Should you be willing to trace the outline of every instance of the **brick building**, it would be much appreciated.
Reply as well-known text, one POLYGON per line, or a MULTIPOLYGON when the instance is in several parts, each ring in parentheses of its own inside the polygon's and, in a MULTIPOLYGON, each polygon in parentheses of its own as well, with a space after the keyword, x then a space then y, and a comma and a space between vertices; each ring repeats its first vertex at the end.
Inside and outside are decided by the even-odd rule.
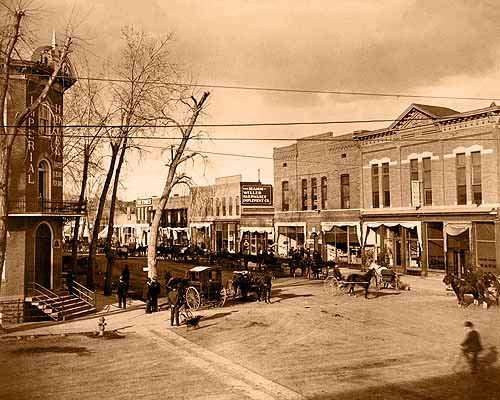
POLYGON ((362 161, 362 194, 361 214, 366 245, 372 247, 378 252, 385 247, 390 264, 404 271, 446 270, 461 275, 466 266, 476 266, 488 271, 499 272, 500 250, 496 238, 500 237, 500 226, 498 220, 498 208, 500 204, 499 176, 500 172, 499 158, 500 108, 493 103, 490 107, 461 113, 447 108, 413 104, 398 117, 388 128, 355 134, 354 138, 360 146, 362 161))
POLYGON ((200 186, 191 189, 190 225, 191 231, 191 241, 196 244, 202 245, 207 249, 218 252, 226 250, 231 253, 241 252, 245 253, 256 254, 273 243, 273 220, 272 185, 264 185, 259 182, 241 182, 241 175, 216 178, 214 185, 200 186))
POLYGON ((335 136, 327 134, 300 139, 294 145, 274 149, 275 193, 275 224, 280 252, 285 253, 288 248, 305 244, 322 250, 324 257, 333 258, 342 263, 358 263, 362 246, 378 254, 384 252, 390 265, 400 271, 423 273, 432 270, 448 271, 460 275, 468 265, 496 272, 500 271, 500 248, 496 239, 500 234, 500 226, 498 220, 500 167, 499 161, 500 108, 493 103, 490 107, 461 113, 448 108, 416 104, 412 104, 389 127, 373 131, 358 131, 351 135, 335 136))
POLYGON ((360 263, 361 247, 360 206, 361 184, 360 164, 361 156, 359 145, 352 140, 352 134, 335 136, 330 132, 300 139, 295 144, 274 149, 274 179, 275 215, 274 222, 277 239, 277 251, 279 255, 286 255, 290 249, 304 246, 321 250, 324 258, 333 259, 349 264, 360 263))
MULTIPOLYGON (((50 290, 59 290, 62 282, 62 231, 63 221, 81 213, 81 208, 77 203, 63 202, 63 139, 61 125, 63 110, 63 93, 74 84, 76 79, 71 65, 68 63, 62 67, 61 75, 49 91, 47 98, 33 114, 29 116, 21 135, 15 139, 12 152, 9 188, 7 249, 5 265, 0 294, 0 310, 3 314, 4 321, 21 321, 29 305, 26 301, 31 294, 35 285, 50 290)), ((42 91, 60 54, 54 39, 52 46, 39 47, 33 53, 30 61, 15 60, 11 67, 11 78, 7 103, 7 123, 13 120, 16 113, 20 112, 30 105, 42 91)))

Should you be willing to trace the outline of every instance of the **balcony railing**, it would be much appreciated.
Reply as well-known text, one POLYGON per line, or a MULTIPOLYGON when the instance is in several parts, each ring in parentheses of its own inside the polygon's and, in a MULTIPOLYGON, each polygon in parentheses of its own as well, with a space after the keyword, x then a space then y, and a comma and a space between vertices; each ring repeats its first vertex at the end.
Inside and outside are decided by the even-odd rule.
POLYGON ((65 201, 32 200, 23 200, 9 201, 8 214, 36 214, 40 213, 45 214, 72 215, 79 215, 84 213, 86 209, 86 204, 84 203, 65 201))

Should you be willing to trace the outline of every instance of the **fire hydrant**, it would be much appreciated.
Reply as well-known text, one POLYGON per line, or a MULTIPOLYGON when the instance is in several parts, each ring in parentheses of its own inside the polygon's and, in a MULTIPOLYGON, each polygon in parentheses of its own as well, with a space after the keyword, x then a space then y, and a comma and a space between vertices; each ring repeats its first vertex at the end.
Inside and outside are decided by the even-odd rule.
POLYGON ((104 336, 105 328, 105 327, 107 324, 105 321, 105 320, 104 316, 101 316, 98 321, 98 336, 104 336))

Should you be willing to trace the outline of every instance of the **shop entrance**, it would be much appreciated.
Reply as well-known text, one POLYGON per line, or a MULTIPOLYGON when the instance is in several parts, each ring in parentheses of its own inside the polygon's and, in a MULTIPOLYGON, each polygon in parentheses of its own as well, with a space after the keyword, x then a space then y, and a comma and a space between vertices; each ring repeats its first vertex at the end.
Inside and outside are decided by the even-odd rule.
POLYGON ((52 236, 51 231, 48 225, 43 222, 37 229, 35 239, 35 282, 47 288, 51 288, 52 251, 52 236))
POLYGON ((447 235, 447 266, 446 270, 448 274, 449 273, 459 277, 463 276, 468 263, 470 259, 470 253, 469 230, 467 230, 456 236, 447 235))

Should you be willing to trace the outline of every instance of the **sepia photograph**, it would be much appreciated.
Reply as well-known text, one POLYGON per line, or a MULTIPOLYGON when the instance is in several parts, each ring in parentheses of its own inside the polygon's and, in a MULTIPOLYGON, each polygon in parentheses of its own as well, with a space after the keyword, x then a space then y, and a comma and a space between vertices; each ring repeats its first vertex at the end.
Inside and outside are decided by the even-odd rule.
POLYGON ((0 400, 172 399, 239 400, 500 400, 500 29, 500 6, 496 0, 0 0, 0 400))

